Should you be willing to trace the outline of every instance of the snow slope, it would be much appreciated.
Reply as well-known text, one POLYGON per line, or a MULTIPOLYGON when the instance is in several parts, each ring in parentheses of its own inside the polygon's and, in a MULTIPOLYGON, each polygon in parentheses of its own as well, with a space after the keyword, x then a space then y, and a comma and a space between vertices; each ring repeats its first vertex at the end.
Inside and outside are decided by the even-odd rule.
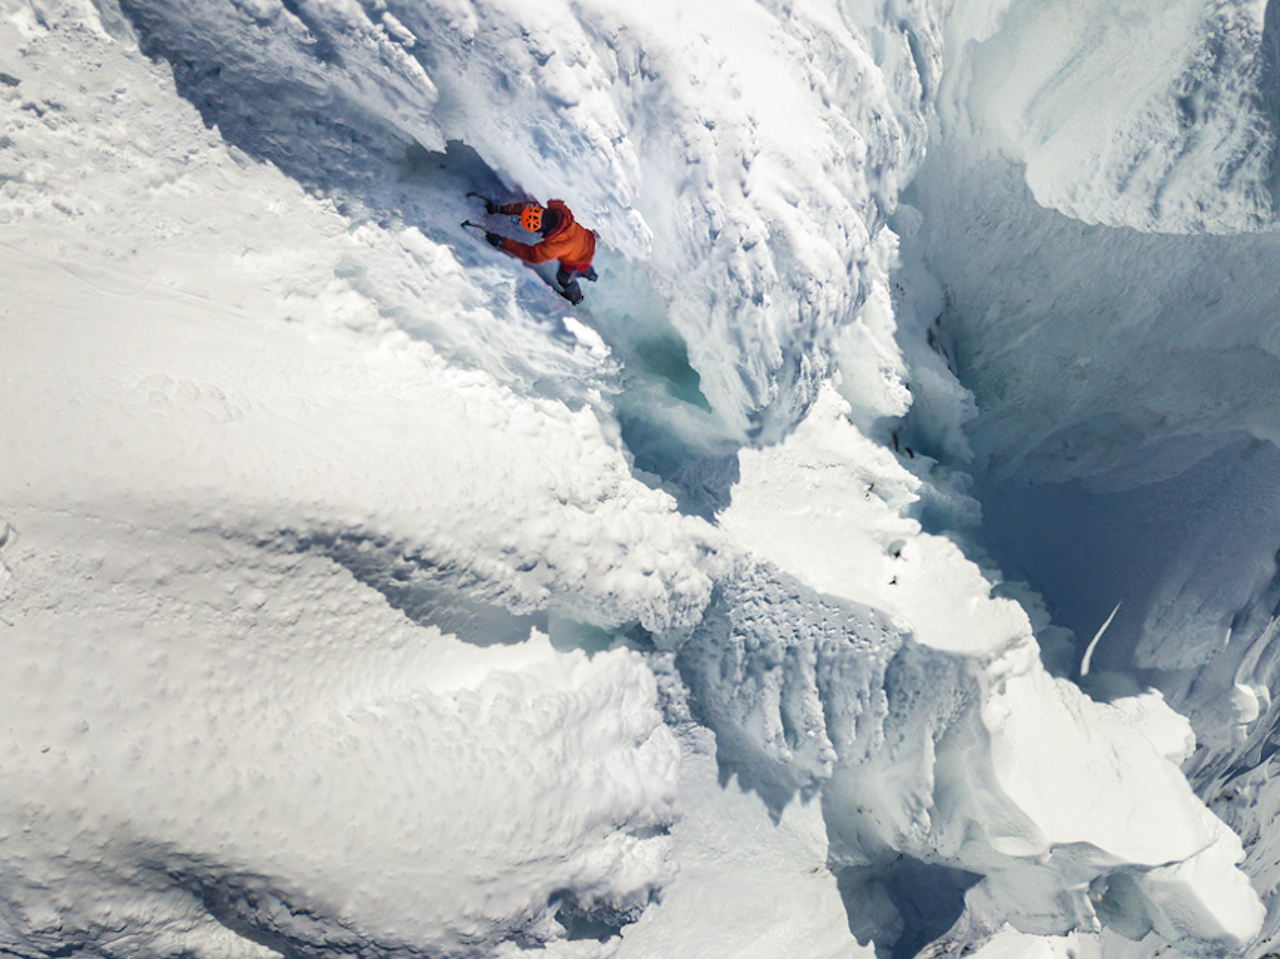
POLYGON ((359 955, 402 956, 909 955, 920 949, 1063 948, 1145 936, 1206 957, 1242 950, 1263 921, 1236 836, 1198 800, 1178 768, 1191 750, 1191 729, 1155 692, 1098 703, 1041 664, 1061 634, 1026 587, 1004 582, 972 540, 980 511, 961 469, 971 448, 994 460, 970 396, 947 367, 928 312, 949 276, 927 244, 931 205, 898 209, 899 192, 921 165, 932 111, 971 62, 956 54, 996 37, 1003 10, 974 3, 944 15, 929 5, 516 3, 6 2, 0 33, 0 238, 3 254, 0 581, 5 655, 0 803, 0 948, 22 955, 359 955), (588 309, 569 316, 543 281, 458 229, 468 190, 564 197, 607 246, 588 309))

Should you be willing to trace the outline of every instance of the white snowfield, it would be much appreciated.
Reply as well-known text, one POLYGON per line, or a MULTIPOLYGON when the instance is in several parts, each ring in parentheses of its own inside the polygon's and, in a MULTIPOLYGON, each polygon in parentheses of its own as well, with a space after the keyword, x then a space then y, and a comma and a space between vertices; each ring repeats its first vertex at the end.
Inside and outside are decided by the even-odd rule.
MULTIPOLYGON (((1269 249, 1271 219, 1273 28, 1255 4, 1130 3, 520 0, 0 0, 0 953, 28 957, 793 957, 1262 955, 1271 943, 1277 779, 1269 772, 1276 519, 1270 270, 1248 254, 1269 249), (1072 683, 1077 641, 1026 583, 1006 581, 983 547, 1009 542, 1015 513, 983 516, 970 475, 1090 483, 1119 495, 1193 481, 1218 449, 1229 499, 1174 497, 1195 521, 1158 577, 1120 553, 1080 580, 1085 612, 1126 581, 1152 599, 1115 619, 1133 662, 1100 638, 1098 670, 1072 683), (578 311, 458 222, 488 218, 467 193, 563 200, 600 236, 599 281, 578 311), (1166 335, 1181 287, 1158 266, 1172 248, 1181 269, 1219 252, 1249 283, 1198 327, 1166 335), (1091 380, 1060 360, 1097 329, 1073 305, 1106 302, 1118 318, 1091 380), (1234 349, 1253 364, 1240 393, 1218 393, 1234 349), (1124 287, 1123 250, 1152 282, 1124 287), (1204 805, 1183 767, 1250 846, 1204 805)), ((1056 589, 1071 572, 1046 559, 1036 574, 1056 589)))

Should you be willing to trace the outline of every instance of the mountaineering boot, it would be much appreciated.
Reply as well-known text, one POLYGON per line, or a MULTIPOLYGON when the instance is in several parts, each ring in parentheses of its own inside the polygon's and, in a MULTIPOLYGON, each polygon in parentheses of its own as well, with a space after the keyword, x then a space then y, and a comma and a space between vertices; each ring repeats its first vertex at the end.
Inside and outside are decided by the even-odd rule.
POLYGON ((581 303, 584 297, 579 285, 575 280, 562 289, 556 290, 560 295, 575 306, 581 303))
POLYGON ((557 271, 556 280, 560 287, 557 292, 575 306, 582 301, 583 295, 576 276, 562 267, 557 271))

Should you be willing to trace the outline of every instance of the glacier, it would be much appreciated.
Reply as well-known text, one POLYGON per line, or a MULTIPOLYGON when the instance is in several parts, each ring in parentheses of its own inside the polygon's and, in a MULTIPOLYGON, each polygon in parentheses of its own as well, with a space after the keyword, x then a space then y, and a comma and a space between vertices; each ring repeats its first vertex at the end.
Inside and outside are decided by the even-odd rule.
POLYGON ((1276 295, 1277 9, 1259 1, 659 0, 0 0, 0 452, 0 953, 19 956, 752 957, 1266 957, 1280 939, 1280 788, 1274 775, 1280 627, 1276 295), (563 200, 600 236, 599 281, 571 312, 546 283, 460 229, 473 192, 563 200))

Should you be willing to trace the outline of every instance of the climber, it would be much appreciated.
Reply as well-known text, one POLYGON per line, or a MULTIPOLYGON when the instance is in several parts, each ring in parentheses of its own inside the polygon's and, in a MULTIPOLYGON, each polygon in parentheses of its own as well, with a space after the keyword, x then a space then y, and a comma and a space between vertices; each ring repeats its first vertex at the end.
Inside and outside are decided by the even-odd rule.
POLYGON ((521 202, 502 205, 478 194, 468 194, 483 199, 488 214, 518 216, 523 228, 542 237, 542 241, 529 245, 487 230, 484 236, 491 245, 530 264, 537 264, 558 260, 559 266, 556 276, 557 292, 571 303, 577 305, 584 299, 578 280, 596 281, 597 275, 592 267, 596 238, 594 233, 578 224, 563 201, 551 200, 545 208, 533 202, 521 202))

